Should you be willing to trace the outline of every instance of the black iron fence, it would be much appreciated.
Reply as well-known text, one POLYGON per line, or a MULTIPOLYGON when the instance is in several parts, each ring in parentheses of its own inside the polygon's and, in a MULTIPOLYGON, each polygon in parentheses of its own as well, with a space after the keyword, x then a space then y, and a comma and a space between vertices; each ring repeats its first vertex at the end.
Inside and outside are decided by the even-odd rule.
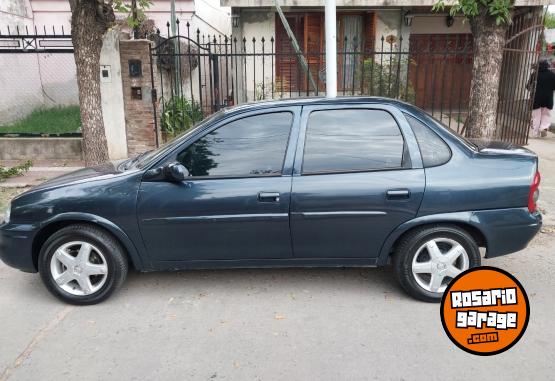
MULTIPOLYGON (((319 50, 294 51, 290 40, 277 43, 274 37, 253 38, 202 34, 199 30, 193 31, 188 23, 183 32, 178 26, 177 35, 169 38, 163 37, 159 30, 151 38, 156 42, 151 50, 153 62, 153 84, 157 90, 156 106, 162 130, 171 134, 187 128, 197 120, 224 107, 254 101, 312 96, 324 96, 326 89, 325 52, 322 45, 319 50)), ((473 56, 471 35, 446 35, 381 36, 370 44, 357 36, 339 41, 337 50, 338 70, 337 74, 338 94, 348 96, 357 95, 380 96, 400 99, 423 108, 452 128, 461 130, 466 117, 473 56)), ((314 46, 308 39, 303 45, 314 46)), ((172 35, 167 25, 167 34, 172 35)))
POLYGON ((507 32, 499 90, 499 98, 497 112, 497 125, 498 139, 519 144, 527 144, 531 123, 531 115, 536 84, 537 67, 543 39, 543 12, 541 8, 531 12, 521 10, 513 16, 513 21, 507 32))
MULTIPOLYGON (((174 34, 168 23, 163 33, 159 31, 148 37, 155 42, 151 46, 153 101, 157 128, 170 135, 176 134, 223 107, 261 100, 326 95, 325 51, 322 41, 299 40, 300 51, 295 50, 289 38, 210 35, 178 23, 174 34)), ((337 79, 339 95, 364 95, 396 98, 419 106, 453 129, 463 133, 472 76, 473 51, 471 34, 429 35, 428 34, 374 36, 371 40, 361 35, 347 35, 337 42, 337 79)), ((16 28, 0 30, 0 69, 4 91, 11 96, 0 100, 0 133, 25 132, 34 134, 79 132, 78 96, 71 38, 62 28, 16 28), (51 119, 49 132, 43 129, 51 119)), ((527 143, 535 79, 534 72, 539 56, 538 44, 543 30, 541 11, 517 13, 508 32, 503 62, 498 109, 498 138, 520 144, 527 143)))
MULTIPOLYGON (((155 102, 161 128, 171 134, 187 128, 197 120, 224 107, 253 101, 326 95, 325 53, 322 41, 298 40, 300 51, 295 50, 290 38, 208 35, 192 29, 188 23, 181 29, 178 22, 174 37, 162 37, 172 35, 168 22, 165 33, 159 31, 151 38, 156 42, 151 50, 158 97, 155 102)), ((464 133, 472 75, 474 48, 471 34, 412 34, 377 36, 370 41, 359 35, 346 36, 337 42, 337 74, 338 94, 348 96, 358 95, 377 96, 396 98, 419 106, 456 131, 464 133)), ((507 45, 504 52, 497 125, 497 138, 519 144, 527 144, 534 87, 526 85, 532 80, 540 52, 537 45, 543 28, 541 10, 516 14, 507 35, 507 45)))

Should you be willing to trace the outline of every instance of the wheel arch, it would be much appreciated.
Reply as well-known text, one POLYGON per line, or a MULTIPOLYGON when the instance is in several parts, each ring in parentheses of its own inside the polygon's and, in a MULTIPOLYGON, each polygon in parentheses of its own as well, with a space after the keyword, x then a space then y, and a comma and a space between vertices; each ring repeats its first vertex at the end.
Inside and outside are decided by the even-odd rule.
POLYGON ((142 261, 134 244, 124 231, 112 222, 104 218, 92 214, 74 213, 61 214, 43 223, 33 238, 32 249, 32 253, 33 263, 36 269, 38 269, 38 256, 43 245, 49 237, 57 231, 65 227, 75 224, 88 224, 102 229, 112 235, 122 246, 128 258, 131 267, 138 270, 143 268, 142 261))
POLYGON ((394 251, 396 246, 405 235, 416 229, 428 226, 441 225, 454 225, 464 230, 471 235, 479 247, 485 247, 488 251, 488 239, 485 232, 471 222, 473 213, 471 211, 444 215, 436 215, 421 217, 409 221, 397 227, 388 237, 382 246, 377 263, 379 265, 386 265, 389 261, 391 256, 394 251))

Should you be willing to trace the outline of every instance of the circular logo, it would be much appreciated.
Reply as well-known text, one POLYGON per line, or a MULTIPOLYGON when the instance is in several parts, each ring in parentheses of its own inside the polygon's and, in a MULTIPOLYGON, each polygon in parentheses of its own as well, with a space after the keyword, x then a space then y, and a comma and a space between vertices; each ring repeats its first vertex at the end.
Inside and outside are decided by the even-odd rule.
POLYGON ((441 304, 440 313, 443 327, 449 338, 460 348, 470 353, 483 356, 497 354, 507 350, 517 343, 524 333, 528 324, 530 311, 528 298, 521 284, 514 276, 503 270, 497 268, 484 266, 468 270, 458 275, 448 286, 444 293, 441 304))

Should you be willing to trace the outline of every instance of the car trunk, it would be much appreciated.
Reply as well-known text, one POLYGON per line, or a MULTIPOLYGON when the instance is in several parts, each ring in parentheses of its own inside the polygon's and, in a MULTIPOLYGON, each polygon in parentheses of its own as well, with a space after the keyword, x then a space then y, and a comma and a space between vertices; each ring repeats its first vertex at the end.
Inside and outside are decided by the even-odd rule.
POLYGON ((513 144, 513 143, 501 141, 490 141, 482 139, 469 139, 472 143, 476 145, 479 153, 485 155, 518 156, 530 157, 533 161, 537 162, 538 157, 536 153, 524 147, 513 144))

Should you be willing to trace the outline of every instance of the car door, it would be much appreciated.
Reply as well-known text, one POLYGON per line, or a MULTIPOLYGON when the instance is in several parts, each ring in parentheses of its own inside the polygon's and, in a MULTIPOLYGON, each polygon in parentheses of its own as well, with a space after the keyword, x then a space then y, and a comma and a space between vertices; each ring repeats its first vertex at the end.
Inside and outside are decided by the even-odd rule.
POLYGON ((384 240, 395 227, 416 216, 424 192, 425 178, 419 150, 413 133, 401 112, 392 106, 364 105, 345 105, 334 108, 313 106, 303 108, 301 129, 294 170, 291 205, 291 225, 294 256, 300 258, 366 258, 377 257, 384 240))
POLYGON ((272 259, 292 257, 289 223, 289 215, 291 180, 294 150, 287 147, 295 145, 300 115, 300 107, 286 107, 248 113, 225 118, 184 144, 166 159, 165 163, 176 161, 184 165, 191 173, 187 181, 177 183, 154 181, 143 181, 139 193, 137 210, 141 233, 150 256, 155 261, 272 259))

